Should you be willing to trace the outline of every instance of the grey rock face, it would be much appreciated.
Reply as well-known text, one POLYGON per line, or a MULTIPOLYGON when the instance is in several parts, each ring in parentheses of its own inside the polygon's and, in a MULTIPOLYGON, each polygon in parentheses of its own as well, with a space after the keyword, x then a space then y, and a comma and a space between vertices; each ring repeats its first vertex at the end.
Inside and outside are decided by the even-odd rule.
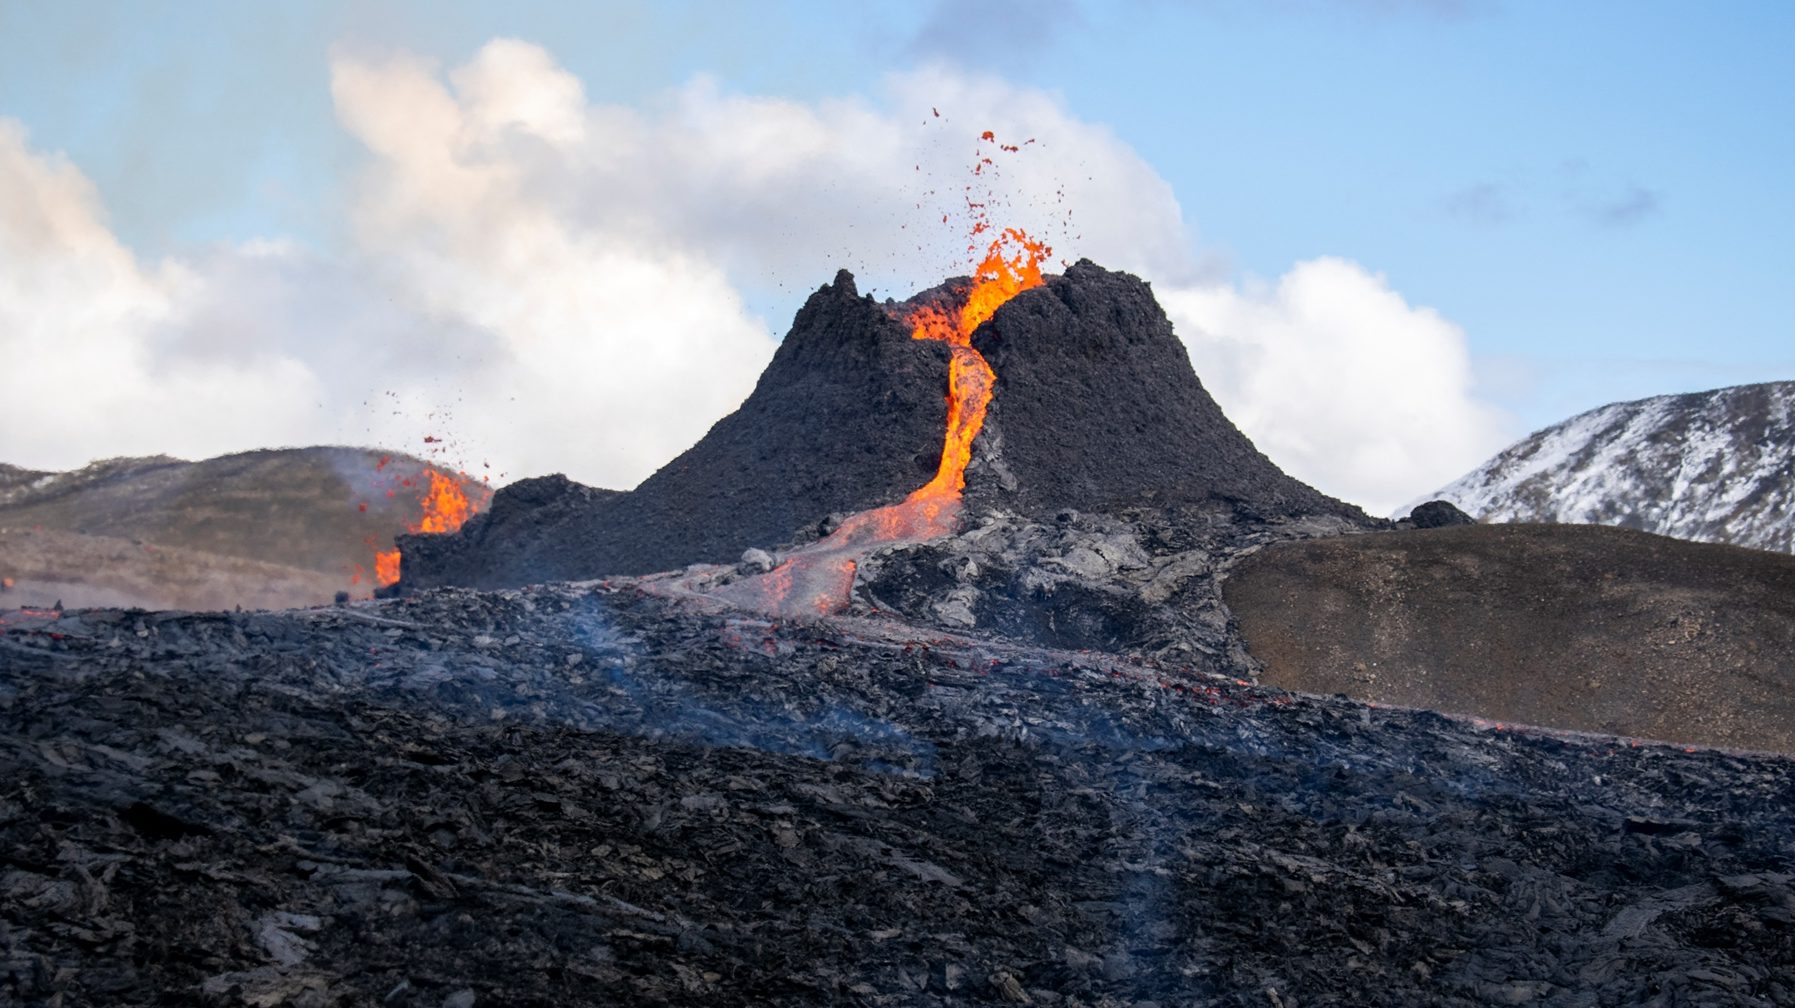
POLYGON ((1741 386, 1606 405, 1532 434, 1437 493, 1485 521, 1607 524, 1681 538, 1795 553, 1795 381, 1741 386))
POLYGON ((896 614, 913 623, 951 630, 973 630, 1039 646, 1095 650, 1175 663, 1207 663, 1222 657, 1237 674, 1250 677, 1256 664, 1244 649, 1221 597, 1220 578, 1242 553, 1270 542, 1363 532, 1362 524, 1335 515, 1267 522, 1242 522, 1227 505, 1214 504, 1128 509, 1111 514, 1070 514, 1048 522, 1013 512, 989 511, 975 514, 964 531, 943 540, 882 550, 863 559, 857 579, 856 612, 896 614))
POLYGON ((763 574, 773 569, 775 562, 771 554, 764 550, 757 548, 751 548, 744 551, 737 567, 737 572, 745 575, 758 574, 763 574))

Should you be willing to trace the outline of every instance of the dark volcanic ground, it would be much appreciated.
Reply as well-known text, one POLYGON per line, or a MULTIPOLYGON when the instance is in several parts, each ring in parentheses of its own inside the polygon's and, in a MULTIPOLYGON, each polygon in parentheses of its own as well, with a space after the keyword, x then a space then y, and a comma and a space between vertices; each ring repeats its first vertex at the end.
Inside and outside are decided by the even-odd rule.
POLYGON ((559 585, 519 593, 434 592, 390 602, 275 614, 73 613, 60 620, 6 613, 0 656, 0 1001, 23 1004, 480 1005, 520 1004, 1557 1005, 1795 1004, 1795 764, 1785 759, 1499 731, 1426 713, 1286 693, 1178 669, 922 633, 866 620, 773 624, 599 586, 559 585))

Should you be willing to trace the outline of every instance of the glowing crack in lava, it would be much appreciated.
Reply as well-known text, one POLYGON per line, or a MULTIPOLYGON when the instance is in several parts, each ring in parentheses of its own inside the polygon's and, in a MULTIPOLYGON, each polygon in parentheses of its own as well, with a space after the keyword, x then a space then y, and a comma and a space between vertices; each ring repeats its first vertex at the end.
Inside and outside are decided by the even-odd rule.
POLYGON ((954 310, 929 305, 910 311, 902 320, 911 325, 913 339, 943 341, 950 346, 948 412, 944 444, 936 476, 899 503, 850 515, 832 534, 791 554, 786 561, 767 574, 731 585, 719 593, 751 608, 790 614, 837 612, 847 607, 859 556, 871 545, 921 541, 950 534, 957 528, 966 469, 993 395, 995 373, 970 342, 973 332, 1016 294, 1044 283, 1040 264, 1052 254, 1050 248, 1014 228, 1001 231, 977 266, 963 303, 954 310))
MULTIPOLYGON (((427 467, 423 470, 428 486, 420 500, 424 512, 419 521, 407 526, 410 533, 444 533, 457 531, 480 507, 469 498, 466 485, 462 481, 427 467)), ((384 588, 398 582, 400 573, 400 551, 395 548, 376 552, 374 576, 377 586, 384 588)))

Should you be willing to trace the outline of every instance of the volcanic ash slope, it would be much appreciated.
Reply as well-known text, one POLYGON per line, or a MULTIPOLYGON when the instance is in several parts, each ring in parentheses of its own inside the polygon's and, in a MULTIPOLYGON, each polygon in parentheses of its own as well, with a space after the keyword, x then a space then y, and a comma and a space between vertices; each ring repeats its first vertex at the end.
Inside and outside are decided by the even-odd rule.
MULTIPOLYGON (((17 582, 11 595, 0 594, 0 605, 48 605, 58 597, 70 605, 130 605, 154 608, 292 607, 327 603, 338 590, 368 591, 373 584, 351 582, 355 570, 372 566, 374 550, 420 518, 419 495, 429 463, 416 457, 364 448, 310 447, 249 451, 193 462, 165 456, 107 459, 69 472, 38 472, 0 465, 0 574, 17 582)), ((484 504, 484 490, 460 480, 475 507, 484 504)))
POLYGON ((1238 563, 1223 588, 1251 654, 1265 664, 1260 679, 1280 687, 1607 734, 1795 753, 1795 557, 1598 526, 1475 525, 1274 545, 1238 563))

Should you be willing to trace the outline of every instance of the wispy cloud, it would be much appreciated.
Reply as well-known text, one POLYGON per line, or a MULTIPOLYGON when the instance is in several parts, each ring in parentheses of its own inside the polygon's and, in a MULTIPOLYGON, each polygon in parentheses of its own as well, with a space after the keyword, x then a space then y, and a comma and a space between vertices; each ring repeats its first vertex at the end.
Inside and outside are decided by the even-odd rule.
POLYGON ((1621 184, 1599 180, 1588 162, 1579 158, 1561 162, 1556 169, 1558 191, 1553 195, 1550 181, 1542 186, 1536 173, 1530 183, 1524 174, 1518 182, 1481 181, 1449 193, 1439 205, 1448 216, 1468 224, 1491 227, 1507 224, 1527 215, 1530 203, 1537 207, 1558 204, 1559 211, 1603 229, 1621 229, 1639 225, 1665 212, 1662 192, 1633 182, 1621 184))
POLYGON ((1635 184, 1630 186, 1623 192, 1605 199, 1584 200, 1580 208, 1593 222, 1603 227, 1622 228, 1636 225, 1663 212, 1662 198, 1658 192, 1635 184))
POLYGON ((1058 34, 1077 29, 1085 18, 1075 0, 939 0, 906 46, 907 55, 925 60, 942 59, 964 66, 990 67, 996 59, 1029 58, 1044 49, 1058 34))
POLYGON ((1257 15, 1267 12, 1284 15, 1319 16, 1344 16, 1361 19, 1419 18, 1446 21, 1457 21, 1487 15, 1499 9, 1499 0, 1134 0, 1143 7, 1187 7, 1228 16, 1257 15))
POLYGON ((1448 215, 1465 222, 1479 225, 1492 226, 1506 223, 1519 216, 1520 208, 1511 188, 1503 184, 1491 182, 1481 182, 1466 187, 1448 195, 1441 204, 1448 215))
POLYGON ((1665 208, 1662 192, 1633 181, 1620 182, 1612 176, 1603 178, 1589 160, 1581 157, 1565 159, 1558 167, 1562 199, 1570 212, 1601 228, 1620 229, 1638 225, 1662 213, 1665 208))

